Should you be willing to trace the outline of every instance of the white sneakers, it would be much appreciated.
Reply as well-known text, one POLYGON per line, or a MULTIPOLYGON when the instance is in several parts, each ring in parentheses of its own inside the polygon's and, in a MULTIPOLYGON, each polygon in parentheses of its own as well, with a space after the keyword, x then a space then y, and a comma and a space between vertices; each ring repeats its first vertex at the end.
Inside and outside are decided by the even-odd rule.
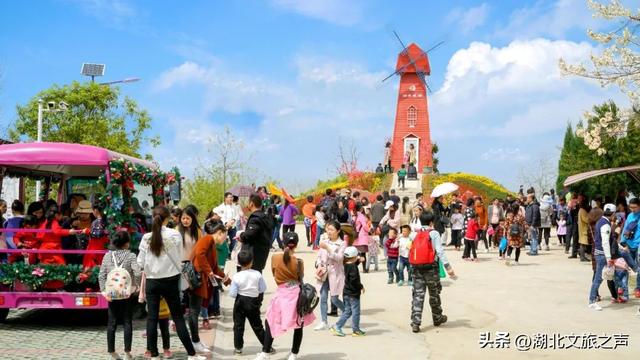
POLYGON ((196 342, 198 343, 193 343, 194 348, 196 352, 201 353, 211 353, 211 350, 206 347, 202 342, 196 342))
POLYGON ((292 353, 291 352, 287 359, 288 360, 297 360, 297 355, 292 353))
POLYGON ((489 249, 487 248, 485 248, 485 253, 489 253, 489 249))
POLYGON ((588 305, 589 308, 594 310, 597 311, 601 311, 602 309, 603 308, 596 303, 594 302, 588 305))
POLYGON ((194 355, 192 356, 188 356, 187 360, 205 360, 208 359, 204 356, 198 355, 194 355))
POLYGON ((262 352, 258 354, 254 360, 269 360, 269 354, 262 352))
POLYGON ((328 323, 324 322, 320 322, 314 329, 315 331, 319 331, 328 330, 329 326, 328 327, 328 323))

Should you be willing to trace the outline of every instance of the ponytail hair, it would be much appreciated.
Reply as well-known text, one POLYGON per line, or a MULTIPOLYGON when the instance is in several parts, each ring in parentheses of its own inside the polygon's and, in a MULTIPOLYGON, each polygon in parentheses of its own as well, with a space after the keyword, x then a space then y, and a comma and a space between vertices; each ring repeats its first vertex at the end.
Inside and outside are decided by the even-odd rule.
POLYGON ((284 249, 283 262, 288 266, 291 260, 291 254, 296 247, 299 241, 299 238, 296 232, 286 232, 284 235, 283 246, 284 244, 284 249))
POLYGON ((158 258, 161 254, 164 246, 163 245, 162 233, 161 232, 163 224, 166 219, 170 217, 170 213, 167 207, 160 205, 155 208, 153 212, 152 234, 150 244, 150 251, 158 258))

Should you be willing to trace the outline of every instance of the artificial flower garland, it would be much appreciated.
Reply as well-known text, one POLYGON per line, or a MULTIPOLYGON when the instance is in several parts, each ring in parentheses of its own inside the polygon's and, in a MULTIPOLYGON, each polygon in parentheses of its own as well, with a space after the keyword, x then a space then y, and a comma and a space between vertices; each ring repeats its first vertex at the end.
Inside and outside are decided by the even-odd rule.
POLYGON ((132 197, 135 192, 134 184, 152 187, 154 204, 161 204, 164 199, 164 185, 171 185, 180 179, 180 173, 177 167, 166 173, 159 170, 149 168, 143 165, 134 163, 124 158, 109 161, 109 171, 110 181, 107 181, 106 174, 101 175, 99 181, 105 187, 105 192, 101 198, 102 203, 106 204, 105 215, 107 222, 107 231, 111 234, 115 234, 119 228, 136 229, 136 224, 133 215, 132 197))
POLYGON ((22 262, 0 264, 0 284, 10 286, 17 282, 19 282, 35 291, 43 288, 47 283, 56 282, 62 283, 64 286, 77 285, 87 289, 96 289, 98 284, 98 276, 100 267, 96 266, 85 270, 81 264, 70 264, 66 265, 58 264, 36 264, 30 265, 22 262))

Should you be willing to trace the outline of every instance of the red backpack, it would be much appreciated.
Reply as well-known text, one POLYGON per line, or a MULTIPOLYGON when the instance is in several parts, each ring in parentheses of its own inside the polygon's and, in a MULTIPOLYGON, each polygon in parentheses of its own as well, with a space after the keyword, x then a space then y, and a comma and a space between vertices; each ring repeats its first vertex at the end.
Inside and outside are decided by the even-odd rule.
POLYGON ((409 254, 409 260, 410 264, 415 265, 424 265, 433 264, 435 261, 435 250, 432 244, 430 237, 430 232, 433 229, 426 229, 418 232, 412 243, 409 254))

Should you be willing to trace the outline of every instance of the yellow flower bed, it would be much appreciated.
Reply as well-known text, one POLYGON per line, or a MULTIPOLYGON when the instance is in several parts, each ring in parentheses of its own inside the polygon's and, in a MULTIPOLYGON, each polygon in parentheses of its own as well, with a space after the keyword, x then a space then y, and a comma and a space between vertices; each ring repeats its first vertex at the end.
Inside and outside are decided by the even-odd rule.
POLYGON ((451 174, 444 174, 439 176, 435 178, 433 183, 435 187, 436 186, 443 183, 448 182, 464 181, 468 182, 479 183, 483 185, 496 192, 503 193, 512 193, 508 189, 484 176, 477 175, 465 173, 453 173, 451 174))

